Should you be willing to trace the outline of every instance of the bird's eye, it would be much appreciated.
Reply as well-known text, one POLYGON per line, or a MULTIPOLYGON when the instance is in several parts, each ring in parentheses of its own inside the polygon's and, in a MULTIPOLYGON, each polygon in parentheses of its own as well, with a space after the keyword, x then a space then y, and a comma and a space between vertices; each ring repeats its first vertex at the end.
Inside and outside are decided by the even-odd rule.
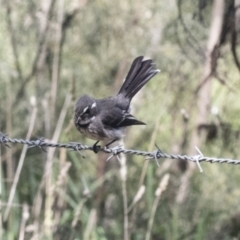
POLYGON ((90 111, 89 107, 85 107, 82 112, 82 114, 89 114, 90 112, 90 111))

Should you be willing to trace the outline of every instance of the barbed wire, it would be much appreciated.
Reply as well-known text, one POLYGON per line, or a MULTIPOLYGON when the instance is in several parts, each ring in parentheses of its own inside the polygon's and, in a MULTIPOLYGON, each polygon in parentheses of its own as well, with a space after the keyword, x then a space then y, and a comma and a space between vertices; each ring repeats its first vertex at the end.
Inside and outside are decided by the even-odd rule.
MULTIPOLYGON (((103 152, 111 154, 107 160, 111 159, 114 156, 118 157, 120 153, 131 155, 137 155, 145 157, 148 160, 154 159, 159 167, 158 159, 163 158, 185 160, 193 162, 196 162, 201 172, 202 172, 201 166, 200 166, 199 162, 222 163, 237 165, 240 164, 240 160, 236 160, 225 158, 205 157, 197 147, 195 148, 199 154, 194 156, 180 155, 163 153, 157 145, 156 146, 157 149, 151 152, 135 150, 131 149, 126 149, 121 146, 117 146, 112 148, 102 147, 98 146, 98 152, 103 152)), ((93 151, 96 149, 92 146, 84 145, 78 142, 62 143, 54 143, 46 141, 43 137, 35 140, 28 140, 13 138, 9 138, 7 135, 0 132, 0 144, 7 146, 5 147, 10 147, 7 143, 16 143, 26 145, 30 148, 34 147, 38 147, 44 151, 46 151, 45 147, 61 148, 65 148, 74 151, 78 152, 84 157, 81 153, 82 150, 88 150, 93 151)))

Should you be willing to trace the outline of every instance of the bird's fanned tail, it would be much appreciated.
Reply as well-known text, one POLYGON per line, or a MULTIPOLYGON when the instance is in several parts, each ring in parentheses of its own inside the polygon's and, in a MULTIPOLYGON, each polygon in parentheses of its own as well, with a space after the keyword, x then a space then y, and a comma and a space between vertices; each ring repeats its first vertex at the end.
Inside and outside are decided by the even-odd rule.
POLYGON ((125 80, 118 94, 119 95, 121 95, 126 98, 130 101, 139 90, 152 78, 161 70, 155 69, 155 65, 152 61, 151 59, 147 60, 143 60, 143 56, 138 56, 133 62, 125 80))

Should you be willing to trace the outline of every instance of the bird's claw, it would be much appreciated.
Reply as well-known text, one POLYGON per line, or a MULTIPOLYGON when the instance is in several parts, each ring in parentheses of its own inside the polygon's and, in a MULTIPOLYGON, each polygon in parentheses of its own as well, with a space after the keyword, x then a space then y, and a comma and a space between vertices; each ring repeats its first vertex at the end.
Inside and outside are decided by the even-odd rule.
POLYGON ((92 150, 95 151, 93 152, 97 154, 101 148, 101 146, 99 145, 97 145, 99 141, 98 141, 92 146, 92 150))

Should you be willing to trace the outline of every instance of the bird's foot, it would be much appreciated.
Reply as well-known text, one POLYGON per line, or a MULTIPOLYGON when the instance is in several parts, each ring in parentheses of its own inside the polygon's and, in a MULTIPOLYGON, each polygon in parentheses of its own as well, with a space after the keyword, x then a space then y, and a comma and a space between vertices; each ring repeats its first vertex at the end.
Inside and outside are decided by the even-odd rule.
POLYGON ((98 141, 92 146, 92 150, 95 151, 93 152, 97 154, 101 148, 101 146, 100 145, 96 145, 100 142, 98 141))

